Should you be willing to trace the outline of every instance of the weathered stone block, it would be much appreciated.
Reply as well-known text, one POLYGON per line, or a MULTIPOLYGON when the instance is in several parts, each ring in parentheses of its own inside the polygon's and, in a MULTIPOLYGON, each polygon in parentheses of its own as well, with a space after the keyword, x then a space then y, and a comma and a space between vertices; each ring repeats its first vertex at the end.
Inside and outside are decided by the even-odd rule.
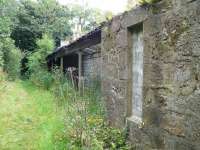
POLYGON ((131 33, 130 27, 134 28, 137 24, 142 22, 143 28, 143 37, 144 49, 143 64, 142 117, 142 123, 138 123, 128 120, 127 125, 130 141, 134 144, 136 149, 147 150, 155 149, 168 150, 188 150, 192 149, 196 150, 200 149, 199 127, 200 125, 200 102, 199 98, 200 80, 200 7, 200 0, 163 0, 163 1, 148 7, 137 8, 113 19, 111 23, 107 27, 105 33, 102 34, 102 47, 103 67, 102 71, 104 76, 103 85, 104 90, 103 94, 106 95, 107 106, 109 119, 112 124, 116 126, 123 127, 126 119, 131 116, 132 102, 132 80, 133 76, 132 69, 133 65, 132 46, 130 43, 131 33))

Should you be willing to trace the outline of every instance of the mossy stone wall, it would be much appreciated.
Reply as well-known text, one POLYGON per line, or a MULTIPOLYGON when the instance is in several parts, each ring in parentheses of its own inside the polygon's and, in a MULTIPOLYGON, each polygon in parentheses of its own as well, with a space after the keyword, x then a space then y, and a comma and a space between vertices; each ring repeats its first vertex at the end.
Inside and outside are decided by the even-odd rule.
POLYGON ((108 119, 113 126, 123 127, 127 127, 129 138, 136 147, 136 149, 147 150, 153 149, 174 150, 196 150, 200 149, 200 0, 164 0, 153 5, 140 7, 113 18, 113 20, 104 26, 102 34, 102 47, 101 51, 102 59, 102 89, 108 112, 108 119), (130 116, 132 91, 131 87, 132 79, 131 68, 132 56, 131 48, 129 44, 130 37, 129 28, 141 22, 143 23, 144 45, 144 76, 143 99, 143 123, 138 124, 126 119, 130 116))

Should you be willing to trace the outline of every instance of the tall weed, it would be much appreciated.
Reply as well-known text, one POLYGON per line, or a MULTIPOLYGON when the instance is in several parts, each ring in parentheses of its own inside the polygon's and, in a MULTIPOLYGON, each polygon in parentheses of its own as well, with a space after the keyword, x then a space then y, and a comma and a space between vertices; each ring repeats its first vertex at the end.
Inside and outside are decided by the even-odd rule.
POLYGON ((67 148, 70 149, 89 149, 93 150, 114 149, 118 148, 119 149, 128 149, 128 146, 126 144, 126 139, 124 135, 124 132, 118 129, 112 128, 107 124, 104 117, 105 115, 105 111, 103 101, 101 95, 100 81, 94 81, 94 83, 87 88, 80 88, 85 90, 83 91, 78 91, 74 88, 72 83, 67 78, 58 68, 53 71, 54 80, 54 84, 52 90, 55 96, 55 99, 60 106, 64 106, 65 111, 66 115, 65 117, 66 135, 61 135, 68 139, 67 148))

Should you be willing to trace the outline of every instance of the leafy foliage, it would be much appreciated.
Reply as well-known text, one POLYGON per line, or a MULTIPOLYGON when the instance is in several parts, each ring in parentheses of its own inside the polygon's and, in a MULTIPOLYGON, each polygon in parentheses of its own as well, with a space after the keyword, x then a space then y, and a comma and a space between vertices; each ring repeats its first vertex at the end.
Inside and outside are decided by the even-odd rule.
POLYGON ((62 73, 59 69, 55 69, 53 74, 54 80, 54 84, 52 89, 52 93, 54 93, 56 102, 59 106, 63 106, 66 113, 65 121, 66 127, 66 132, 62 134, 58 134, 60 138, 69 142, 66 145, 67 149, 92 149, 96 150, 111 149, 116 150, 114 149, 126 150, 130 149, 128 143, 127 145, 124 132, 119 129, 113 127, 109 127, 109 126, 104 119, 104 114, 105 112, 103 102, 101 97, 97 91, 99 91, 98 83, 94 83, 89 89, 85 89, 82 94, 76 91, 72 85, 62 73))
POLYGON ((100 124, 102 125, 98 128, 97 129, 97 134, 96 132, 97 139, 103 143, 103 148, 106 149, 110 149, 114 150, 118 149, 123 150, 129 150, 130 148, 128 144, 126 143, 126 139, 124 134, 125 132, 120 130, 120 129, 115 128, 105 124, 100 124))
MULTIPOLYGON (((39 22, 39 25, 43 33, 47 33, 51 35, 55 41, 59 43, 59 41, 67 36, 71 35, 72 32, 70 24, 71 15, 69 10, 67 6, 63 6, 58 3, 57 1, 53 0, 47 0, 49 1, 43 0, 39 0, 38 3, 36 10, 37 18, 37 22, 39 22)), ((60 45, 55 45, 58 46, 60 45)))
POLYGON ((38 39, 37 42, 37 48, 33 51, 35 52, 28 54, 30 55, 29 58, 29 64, 28 62, 29 70, 33 73, 34 73, 41 69, 47 69, 47 65, 46 60, 47 55, 51 53, 51 52, 54 47, 54 43, 52 38, 48 38, 50 37, 46 34, 44 35, 43 35, 42 39, 38 39))
POLYGON ((10 27, 9 27, 11 23, 10 19, 7 17, 3 16, 1 17, 0 18, 0 36, 1 38, 6 37, 10 34, 11 30, 10 32, 10 27))
POLYGON ((11 36, 15 41, 16 46, 23 50, 32 51, 36 48, 36 39, 41 38, 44 33, 47 33, 52 36, 57 46, 59 46, 59 41, 73 34, 73 27, 80 23, 83 33, 84 33, 94 28, 98 23, 102 21, 102 16, 100 12, 96 10, 87 8, 86 10, 81 6, 77 5, 67 6, 63 6, 59 4, 56 0, 39 0, 35 2, 28 0, 20 0, 18 4, 19 8, 16 13, 17 20, 15 23, 14 29, 12 30, 12 34, 11 36))
POLYGON ((4 38, 2 42, 0 39, 1 42, 0 47, 0 55, 1 65, 4 71, 8 73, 8 77, 13 80, 20 76, 20 70, 22 55, 21 51, 17 48, 15 47, 14 42, 12 39, 8 38, 4 38))
POLYGON ((28 64, 29 72, 31 76, 31 80, 37 85, 39 85, 46 88, 49 88, 53 80, 50 72, 48 72, 46 59, 47 55, 51 53, 51 52, 54 47, 54 42, 52 38, 48 38, 50 37, 46 34, 44 34, 42 39, 38 39, 36 43, 37 43, 37 48, 34 52, 29 54, 28 60, 28 64))
POLYGON ((5 64, 4 68, 5 70, 8 74, 9 79, 12 79, 13 80, 19 77, 20 75, 20 71, 22 55, 21 51, 17 48, 15 47, 14 42, 10 39, 8 39, 6 47, 4 47, 4 66, 5 64))
POLYGON ((15 43, 17 47, 24 51, 26 50, 28 51, 32 51, 36 46, 36 39, 41 37, 41 32, 39 27, 37 23, 34 18, 35 15, 34 10, 35 10, 33 2, 29 1, 29 2, 23 1, 19 7, 19 8, 16 15, 17 19, 17 21, 12 31, 11 37, 15 40, 15 43))
POLYGON ((71 22, 71 26, 76 28, 72 28, 73 32, 79 32, 76 34, 80 34, 80 35, 92 30, 96 27, 104 20, 105 20, 105 17, 101 14, 100 10, 96 9, 88 8, 83 8, 83 6, 77 5, 71 5, 71 7, 69 7, 72 19, 71 22))
POLYGON ((19 49, 15 47, 14 42, 10 37, 10 35, 12 28, 13 25, 12 22, 14 19, 15 14, 16 6, 15 7, 16 1, 14 0, 0 0, 0 42, 0 68, 8 73, 9 80, 10 79, 14 79, 18 77, 20 73, 20 64, 22 56, 22 55, 19 49))
MULTIPOLYGON (((30 0, 9 0, 3 2, 9 5, 2 4, 2 7, 6 9, 1 13, 6 12, 3 14, 9 14, 8 9, 13 10, 9 17, 5 16, 6 17, 0 19, 0 33, 6 33, 10 36, 11 32, 11 38, 14 39, 16 47, 20 48, 22 52, 33 52, 37 47, 37 39, 41 39, 43 34, 47 33, 47 34, 52 36, 53 40, 54 40, 55 46, 60 46, 60 40, 70 40, 69 36, 70 36, 76 32, 74 27, 81 25, 81 33, 84 33, 94 28, 102 19, 100 11, 88 8, 84 10, 82 6, 72 5, 74 6, 65 6, 61 5, 55 0, 38 0, 34 1, 30 0), (16 5, 10 9, 12 2, 16 5), (6 20, 3 23, 2 19, 6 20)), ((26 55, 22 61, 22 74, 25 74, 28 69, 26 65, 27 61, 28 61, 26 55)))
POLYGON ((4 64, 3 54, 3 50, 2 49, 3 45, 4 44, 0 43, 0 69, 2 72, 4 64))
POLYGON ((16 5, 16 1, 14 0, 0 0, 0 38, 9 37, 11 32, 12 26, 13 26, 12 21, 13 21, 15 17, 16 9, 17 9, 15 3, 16 5))

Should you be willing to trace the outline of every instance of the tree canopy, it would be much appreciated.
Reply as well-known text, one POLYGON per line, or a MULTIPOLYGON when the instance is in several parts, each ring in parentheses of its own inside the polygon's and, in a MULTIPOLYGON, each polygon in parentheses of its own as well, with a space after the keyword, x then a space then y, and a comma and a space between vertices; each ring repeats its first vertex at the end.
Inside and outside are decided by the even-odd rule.
POLYGON ((23 50, 32 51, 36 46, 36 39, 41 38, 44 33, 51 35, 55 41, 57 47, 61 39, 64 39, 72 35, 74 31, 74 27, 81 24, 81 31, 86 32, 90 30, 99 23, 95 20, 101 20, 102 16, 100 12, 96 10, 87 8, 83 10, 82 6, 77 5, 69 6, 65 6, 61 5, 55 0, 39 0, 35 1, 27 0, 20 0, 18 3, 18 8, 16 11, 16 17, 17 21, 15 23, 11 36, 15 41, 16 46, 23 50))
MULTIPOLYGON (((55 46, 59 46, 61 40, 70 40, 70 36, 76 37, 76 35, 81 35, 91 30, 97 26, 102 20, 103 22, 104 17, 99 10, 89 8, 77 5, 61 5, 55 0, 0 0, 0 64, 1 68, 5 66, 5 62, 4 62, 6 58, 5 47, 7 47, 7 51, 11 51, 11 49, 15 49, 24 53, 34 52, 38 50, 37 41, 43 37, 46 34, 52 37, 55 46)), ((22 68, 26 70, 27 56, 23 55, 25 56, 22 60, 22 68)))

